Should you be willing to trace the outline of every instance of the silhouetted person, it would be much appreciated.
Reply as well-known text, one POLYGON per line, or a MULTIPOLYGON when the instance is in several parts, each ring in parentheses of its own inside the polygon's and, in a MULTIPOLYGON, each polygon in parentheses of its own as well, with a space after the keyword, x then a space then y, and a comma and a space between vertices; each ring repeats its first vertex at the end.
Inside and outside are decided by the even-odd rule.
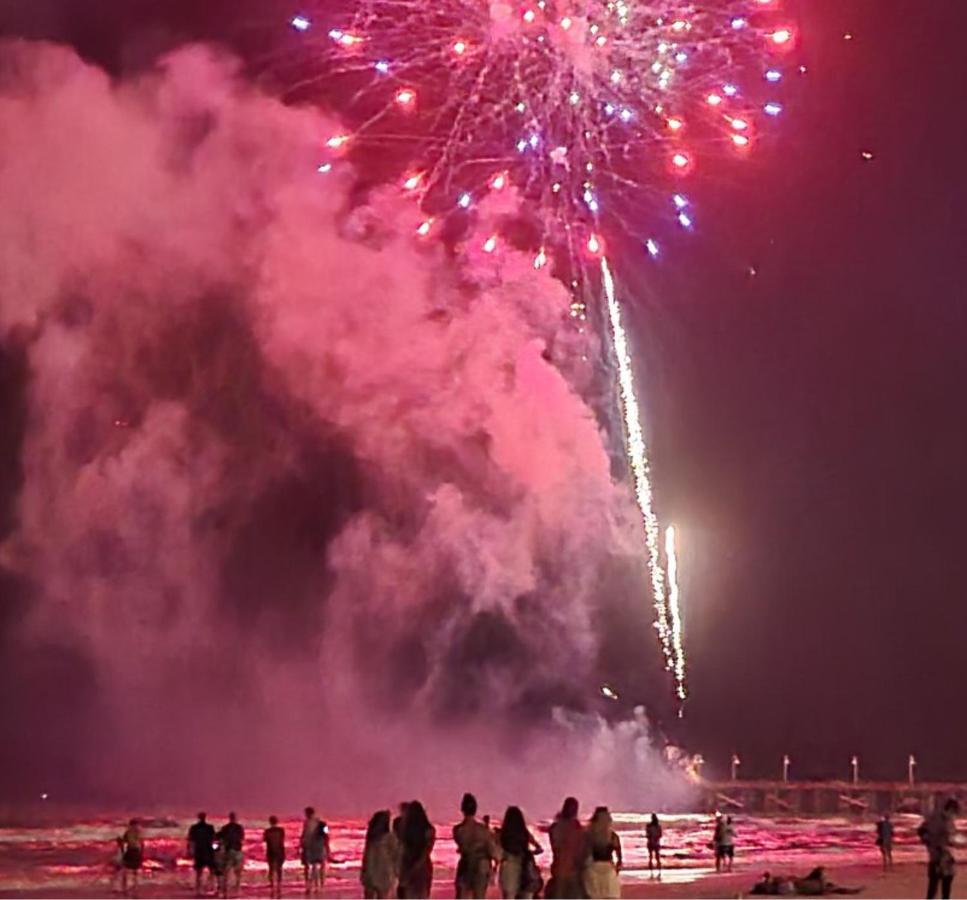
POLYGON ((389 810, 379 810, 371 817, 367 829, 361 867, 360 878, 365 898, 389 898, 397 881, 400 853, 400 847, 398 839, 391 829, 389 810))
POLYGON ((285 833, 283 828, 279 826, 277 816, 273 815, 269 817, 269 827, 263 831, 263 840, 265 845, 270 893, 270 897, 276 898, 281 897, 282 874, 285 860, 285 833))
POLYGON ((326 861, 329 855, 328 826, 317 817, 314 808, 306 806, 302 832, 300 839, 301 859, 304 870, 305 890, 307 896, 321 892, 324 885, 326 861))
POLYGON ((888 813, 885 813, 877 823, 876 828, 876 843, 880 850, 884 870, 891 867, 893 863, 892 855, 894 828, 893 824, 888 813))
POLYGON ((474 898, 478 900, 485 897, 496 852, 491 831, 487 825, 476 819, 478 804, 473 794, 464 793, 460 807, 463 819, 453 830, 453 837, 456 844, 459 856, 455 879, 455 892, 457 899, 474 898))
POLYGON ((724 845, 723 841, 725 821, 723 816, 716 814, 713 836, 711 846, 714 848, 716 872, 720 872, 724 858, 724 845))
POLYGON ((120 840, 123 849, 121 887, 123 893, 127 896, 137 896, 138 875, 144 863, 145 849, 144 837, 141 831, 139 818, 132 818, 120 840))
POLYGON ((928 850, 928 876, 927 899, 932 900, 936 895, 939 886, 942 891, 942 897, 946 900, 950 897, 955 870, 955 861, 951 851, 956 835, 955 816, 960 811, 957 799, 949 798, 941 809, 936 810, 924 819, 916 832, 928 850))
POLYGON ((500 875, 500 883, 502 895, 505 900, 529 900, 539 892, 543 884, 538 866, 534 858, 535 854, 543 852, 543 848, 528 830, 522 811, 516 806, 509 806, 505 812, 499 833, 499 844, 501 852, 500 875))
POLYGON ((622 853, 620 841, 617 834, 614 830, 612 818, 607 806, 598 806, 595 811, 587 827, 586 832, 589 861, 584 870, 583 879, 586 897, 598 900, 608 900, 608 898, 620 898, 621 890, 618 874, 622 864, 622 853))
POLYGON ((197 821, 190 828, 187 835, 187 854, 193 861, 193 867, 196 873, 195 882, 195 890, 196 896, 201 896, 203 875, 206 869, 210 872, 212 879, 216 877, 214 844, 216 836, 214 827, 206 821, 206 812, 199 812, 197 821))
POLYGON ((234 874, 234 891, 239 894, 244 862, 243 848, 244 844, 244 828, 238 823, 236 812, 229 812, 229 820, 218 833, 218 840, 222 851, 223 861, 220 872, 223 896, 227 896, 230 878, 234 874))
POLYGON ((546 898, 579 898, 584 897, 582 879, 582 875, 586 857, 586 847, 584 830, 578 819, 578 801, 573 797, 567 797, 564 802, 561 810, 549 830, 549 835, 552 851, 551 877, 546 890, 546 898))
POLYGON ((722 863, 728 873, 732 871, 735 849, 735 830, 731 816, 727 816, 721 826, 719 841, 719 852, 722 863))
MULTIPOLYGON (((408 801, 399 802, 398 809, 398 814, 393 820, 391 829, 401 850, 403 839, 403 825, 409 805, 408 801)), ((397 870, 397 898, 403 898, 403 888, 401 880, 399 878, 400 873, 399 868, 401 864, 401 857, 399 858, 397 870)))
POLYGON ((663 834, 662 827, 656 814, 653 813, 649 822, 646 828, 646 840, 648 855, 648 865, 650 873, 656 866, 660 877, 662 867, 661 860, 661 842, 663 834))
POLYGON ((430 823, 425 810, 419 801, 411 801, 408 805, 402 824, 401 856, 399 892, 402 898, 428 898, 430 892, 433 868, 431 855, 435 840, 435 830, 430 823))

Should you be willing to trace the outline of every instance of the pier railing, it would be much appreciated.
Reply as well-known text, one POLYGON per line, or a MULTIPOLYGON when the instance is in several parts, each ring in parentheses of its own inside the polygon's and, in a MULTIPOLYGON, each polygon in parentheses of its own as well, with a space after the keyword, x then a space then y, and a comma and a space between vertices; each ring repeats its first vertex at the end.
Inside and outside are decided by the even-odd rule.
POLYGON ((702 806, 705 811, 775 815, 826 815, 840 813, 863 815, 880 815, 886 812, 926 814, 951 797, 959 799, 962 809, 967 809, 967 784, 952 782, 922 782, 918 783, 881 781, 860 782, 848 781, 801 781, 735 780, 715 782, 702 779, 698 782, 702 806))

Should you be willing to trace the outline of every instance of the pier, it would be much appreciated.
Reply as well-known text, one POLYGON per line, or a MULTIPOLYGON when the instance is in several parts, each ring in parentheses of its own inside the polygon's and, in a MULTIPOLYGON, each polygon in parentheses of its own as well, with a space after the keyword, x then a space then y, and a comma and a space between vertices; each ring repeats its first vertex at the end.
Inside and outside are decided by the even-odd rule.
POLYGON ((881 781, 874 782, 834 781, 800 781, 735 780, 714 782, 701 779, 699 783, 700 801, 703 811, 728 813, 791 816, 841 814, 878 815, 885 813, 908 813, 924 815, 941 805, 948 797, 958 798, 963 809, 967 809, 967 783, 935 782, 918 783, 881 781))

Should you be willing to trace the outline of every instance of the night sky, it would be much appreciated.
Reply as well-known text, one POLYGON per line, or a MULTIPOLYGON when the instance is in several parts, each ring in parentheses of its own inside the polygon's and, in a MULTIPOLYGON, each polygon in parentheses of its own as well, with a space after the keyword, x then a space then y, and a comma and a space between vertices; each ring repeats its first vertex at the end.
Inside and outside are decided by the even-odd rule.
MULTIPOLYGON (((967 622, 963 511, 967 506, 967 424, 962 393, 967 381, 967 306, 959 270, 965 229, 962 100, 957 73, 966 14, 953 0, 803 0, 793 12, 802 27, 802 59, 809 71, 795 85, 779 137, 743 164, 704 181, 692 193, 702 217, 693 239, 673 243, 659 268, 649 261, 622 267, 621 278, 637 299, 632 317, 661 517, 678 525, 692 697, 674 733, 720 773, 737 750, 747 776, 778 775, 782 753, 791 754, 794 775, 847 776, 851 754, 859 753, 864 777, 904 777, 908 752, 917 754, 922 778, 967 778, 967 720, 964 716, 964 644, 967 622)), ((228 41, 257 61, 265 31, 277 17, 271 3, 19 2, 2 0, 0 26, 6 33, 71 42, 86 56, 117 70, 145 64, 153 54, 183 40, 201 37, 228 41)), ((17 423, 25 384, 9 351, 0 360, 0 421, 17 423)), ((0 427, 0 529, 10 521, 17 491, 9 429, 0 427)), ((0 581, 7 613, 14 593, 0 581)))

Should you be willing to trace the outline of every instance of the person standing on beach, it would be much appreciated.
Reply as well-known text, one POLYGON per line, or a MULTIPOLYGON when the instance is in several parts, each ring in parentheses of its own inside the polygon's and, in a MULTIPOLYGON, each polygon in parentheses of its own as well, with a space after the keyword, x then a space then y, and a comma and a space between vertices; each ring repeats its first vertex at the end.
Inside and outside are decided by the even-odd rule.
POLYGON ((367 829, 361 867, 360 877, 364 898, 389 898, 397 878, 399 862, 399 842, 391 829, 390 810, 379 810, 371 817, 367 829))
POLYGON ((399 896, 405 898, 428 898, 432 884, 433 867, 431 854, 435 841, 436 834, 421 803, 414 800, 409 803, 401 827, 402 834, 399 891, 399 896))
POLYGON ((528 830, 522 811, 516 806, 509 806, 505 812, 499 832, 499 845, 501 854, 499 881, 504 900, 529 900, 537 894, 542 886, 540 871, 534 858, 535 854, 543 852, 543 848, 528 830))
POLYGON ((327 825, 318 818, 313 807, 306 807, 302 832, 300 838, 301 859, 304 870, 305 892, 307 897, 315 893, 320 894, 324 886, 326 861, 329 855, 329 838, 327 825))
POLYGON ((549 830, 549 835, 552 851, 551 877, 545 893, 546 898, 580 898, 584 896, 582 878, 587 852, 584 830, 578 819, 579 804, 575 797, 567 797, 564 802, 561 810, 549 830))
POLYGON ((120 839, 122 851, 122 863, 121 890, 125 896, 137 897, 138 874, 143 865, 145 853, 145 845, 139 819, 132 818, 120 839))
POLYGON ((622 864, 622 852, 620 840, 613 827, 613 821, 607 806, 598 806, 595 811, 586 830, 589 861, 583 872, 583 882, 586 897, 596 900, 608 900, 621 897, 619 874, 622 864))
POLYGON ((955 871, 955 862, 951 849, 956 837, 955 817, 959 811, 959 803, 955 798, 949 798, 941 809, 936 810, 925 818, 917 830, 918 836, 928 850, 928 876, 927 899, 932 900, 936 897, 937 889, 941 887, 943 900, 950 898, 955 871))
POLYGON ((205 812, 199 812, 197 821, 191 827, 188 832, 186 853, 193 861, 193 866, 196 874, 195 881, 195 896, 202 897, 202 887, 203 873, 207 869, 210 873, 213 880, 215 876, 215 854, 214 845, 216 834, 214 827, 209 823, 205 812))
POLYGON ((230 875, 234 873, 234 891, 239 894, 244 861, 243 851, 244 839, 244 828, 238 823, 236 812, 229 812, 229 821, 218 831, 218 840, 222 851, 223 863, 220 875, 222 884, 222 895, 227 897, 229 886, 230 875))
POLYGON ((269 817, 269 827, 263 831, 263 840, 265 845, 270 893, 270 897, 281 898, 282 875, 285 858, 285 833, 283 828, 279 826, 277 816, 273 815, 269 817))
POLYGON ((652 872, 653 866, 657 867, 659 878, 661 877, 661 842, 663 834, 662 827, 658 819, 657 814, 652 813, 650 821, 646 827, 646 840, 648 855, 648 862, 649 872, 652 872))
MULTIPOLYGON (((393 819, 391 830, 395 837, 400 848, 402 848, 403 836, 403 825, 410 802, 404 801, 399 803, 398 808, 398 815, 393 819)), ((399 856, 397 866, 397 891, 396 895, 398 899, 403 897, 403 888, 402 883, 399 879, 400 873, 401 856, 399 856)))
POLYGON ((476 798, 471 793, 464 793, 460 807, 463 819, 453 830, 453 837, 456 844, 459 856, 455 880, 455 896, 460 900, 471 898, 478 900, 485 897, 495 859, 497 855, 491 831, 488 826, 476 819, 478 806, 476 798))
POLYGON ((723 847, 723 837, 725 821, 720 813, 716 813, 715 823, 712 841, 709 846, 714 850, 716 873, 720 872, 724 858, 723 847))
POLYGON ((880 850, 884 871, 892 867, 893 863, 892 854, 894 827, 890 817, 889 813, 885 813, 877 823, 876 828, 876 843, 880 850))
POLYGON ((719 851, 721 855, 721 859, 726 871, 731 873, 733 865, 735 849, 735 830, 731 816, 727 816, 721 828, 720 845, 719 851))

